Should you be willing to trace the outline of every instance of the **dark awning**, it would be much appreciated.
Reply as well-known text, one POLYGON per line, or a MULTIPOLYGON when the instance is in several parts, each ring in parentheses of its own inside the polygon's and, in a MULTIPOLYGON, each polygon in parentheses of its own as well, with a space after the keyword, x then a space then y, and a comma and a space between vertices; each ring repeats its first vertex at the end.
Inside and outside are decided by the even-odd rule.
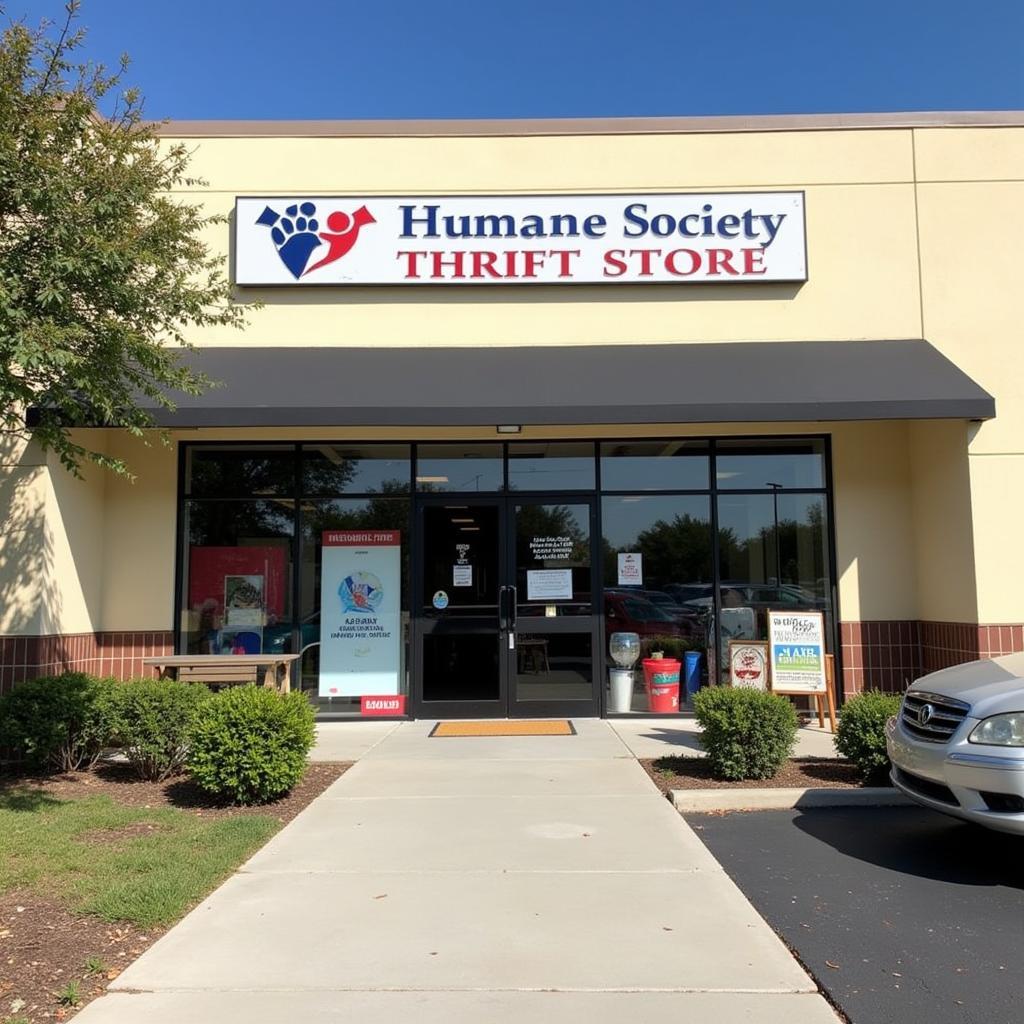
POLYGON ((225 347, 198 349, 187 357, 192 366, 224 384, 197 397, 181 397, 175 412, 156 411, 159 424, 172 427, 327 426, 427 426, 497 424, 690 423, 960 418, 985 419, 995 415, 994 398, 925 340, 877 341, 637 344, 600 346, 456 348, 225 347))

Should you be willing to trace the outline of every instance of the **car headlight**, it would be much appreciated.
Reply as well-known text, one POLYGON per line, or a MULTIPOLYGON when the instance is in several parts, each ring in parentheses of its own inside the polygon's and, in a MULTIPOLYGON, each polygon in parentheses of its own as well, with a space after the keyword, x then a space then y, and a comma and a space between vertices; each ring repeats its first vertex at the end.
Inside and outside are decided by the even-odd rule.
POLYGON ((981 722, 971 733, 968 738, 969 742, 974 743, 1007 746, 1024 746, 1024 712, 1015 712, 992 716, 981 722))

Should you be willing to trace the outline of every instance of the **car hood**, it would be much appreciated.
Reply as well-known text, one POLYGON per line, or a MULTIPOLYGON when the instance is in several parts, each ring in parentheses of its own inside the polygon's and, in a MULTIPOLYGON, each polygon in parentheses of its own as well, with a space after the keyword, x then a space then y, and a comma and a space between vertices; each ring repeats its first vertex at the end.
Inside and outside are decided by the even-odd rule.
POLYGON ((1024 711, 1024 652, 954 666, 919 678, 911 685, 910 690, 921 690, 961 700, 971 705, 971 717, 980 718, 1011 711, 1024 711))

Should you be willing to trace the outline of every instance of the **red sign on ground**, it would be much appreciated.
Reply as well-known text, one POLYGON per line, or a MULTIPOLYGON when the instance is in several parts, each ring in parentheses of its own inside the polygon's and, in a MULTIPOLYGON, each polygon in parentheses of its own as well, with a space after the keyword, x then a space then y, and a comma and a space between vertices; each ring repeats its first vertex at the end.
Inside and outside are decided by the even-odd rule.
POLYGON ((400 716, 405 714, 405 695, 361 695, 361 715, 366 716, 400 716))

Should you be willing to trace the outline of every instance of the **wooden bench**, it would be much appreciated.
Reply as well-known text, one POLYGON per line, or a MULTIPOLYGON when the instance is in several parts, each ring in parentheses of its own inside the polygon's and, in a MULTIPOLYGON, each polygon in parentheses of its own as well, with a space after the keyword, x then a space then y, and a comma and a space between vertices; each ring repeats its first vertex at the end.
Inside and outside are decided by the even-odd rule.
POLYGON ((262 679, 262 685, 286 693, 290 691, 291 666, 300 656, 295 654, 262 655, 168 655, 143 659, 143 664, 154 668, 159 678, 171 678, 186 682, 201 683, 216 689, 231 685, 256 685, 262 679))
MULTIPOLYGON (((256 665, 243 664, 236 666, 211 665, 206 667, 190 665, 177 667, 176 677, 179 681, 205 684, 216 690, 226 685, 247 684, 256 684, 259 680, 260 670, 256 665)), ((264 671, 264 678, 268 675, 264 671)))

